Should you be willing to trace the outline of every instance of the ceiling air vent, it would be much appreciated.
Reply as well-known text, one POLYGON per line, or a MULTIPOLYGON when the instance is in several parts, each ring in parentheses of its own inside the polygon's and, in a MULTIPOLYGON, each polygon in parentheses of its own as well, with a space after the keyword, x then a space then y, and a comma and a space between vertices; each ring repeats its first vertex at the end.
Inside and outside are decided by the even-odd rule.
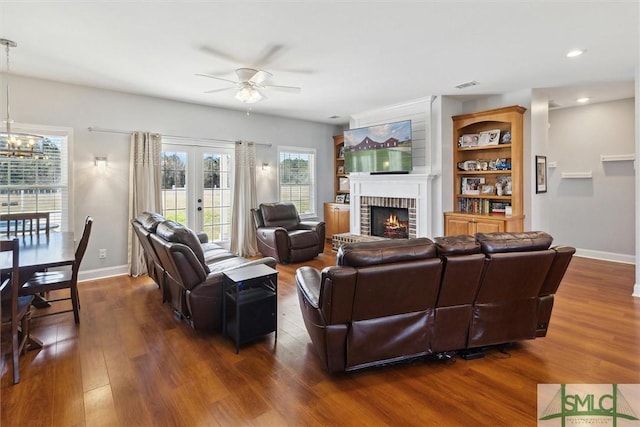
POLYGON ((460 89, 478 85, 480 84, 476 81, 470 81, 468 82, 462 83, 458 85, 455 86, 455 88, 460 89))

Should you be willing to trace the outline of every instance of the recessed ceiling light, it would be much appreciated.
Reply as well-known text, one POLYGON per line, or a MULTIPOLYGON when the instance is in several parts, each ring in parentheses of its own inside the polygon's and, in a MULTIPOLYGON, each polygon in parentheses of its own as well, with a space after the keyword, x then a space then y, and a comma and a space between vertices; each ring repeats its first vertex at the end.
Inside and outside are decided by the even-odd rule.
POLYGON ((328 118, 330 119, 337 119, 341 117, 337 115, 333 115, 328 118))
POLYGON ((570 51, 565 55, 569 58, 577 57, 585 53, 585 50, 583 49, 575 49, 570 51))
POLYGON ((585 103, 589 101, 591 99, 588 97, 582 97, 575 100, 579 103, 585 103))

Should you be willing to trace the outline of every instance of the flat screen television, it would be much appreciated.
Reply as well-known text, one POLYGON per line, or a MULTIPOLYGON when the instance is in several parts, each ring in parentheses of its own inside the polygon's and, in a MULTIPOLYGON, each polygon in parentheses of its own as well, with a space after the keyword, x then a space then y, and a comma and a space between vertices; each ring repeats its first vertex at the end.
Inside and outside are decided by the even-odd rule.
POLYGON ((407 173, 412 170, 412 139, 411 120, 397 122, 354 129, 344 131, 344 165, 346 173, 359 172, 382 173, 407 173))

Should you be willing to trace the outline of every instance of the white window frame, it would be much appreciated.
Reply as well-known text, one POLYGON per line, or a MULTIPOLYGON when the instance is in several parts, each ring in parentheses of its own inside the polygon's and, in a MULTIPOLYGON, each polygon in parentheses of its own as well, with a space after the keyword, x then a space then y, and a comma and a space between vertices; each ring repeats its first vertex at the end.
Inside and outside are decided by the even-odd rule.
POLYGON ((280 169, 280 163, 281 153, 293 153, 310 155, 313 160, 310 166, 310 176, 312 180, 310 185, 309 204, 309 212, 305 213, 299 212, 300 217, 305 219, 317 217, 317 156, 317 150, 313 148, 289 146, 278 146, 277 161, 278 198, 278 200, 282 200, 281 194, 280 169))
POLYGON ((61 157, 61 170, 66 171, 66 184, 56 185, 55 188, 62 188, 67 190, 66 203, 62 203, 60 231, 74 231, 74 185, 74 166, 73 155, 74 137, 73 128, 69 127, 42 125, 38 124, 16 123, 12 123, 12 132, 27 133, 48 136, 67 137, 66 156, 61 157))

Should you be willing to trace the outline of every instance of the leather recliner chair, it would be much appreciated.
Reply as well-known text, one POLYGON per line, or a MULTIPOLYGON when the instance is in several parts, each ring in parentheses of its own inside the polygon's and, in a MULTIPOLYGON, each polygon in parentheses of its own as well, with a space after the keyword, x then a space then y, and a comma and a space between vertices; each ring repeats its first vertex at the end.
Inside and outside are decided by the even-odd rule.
POLYGON ((251 209, 256 230, 258 249, 263 255, 273 257, 280 263, 295 263, 309 260, 314 258, 324 250, 325 232, 325 223, 321 221, 301 221, 295 206, 291 203, 283 202, 276 203, 263 203, 256 209, 251 209))

